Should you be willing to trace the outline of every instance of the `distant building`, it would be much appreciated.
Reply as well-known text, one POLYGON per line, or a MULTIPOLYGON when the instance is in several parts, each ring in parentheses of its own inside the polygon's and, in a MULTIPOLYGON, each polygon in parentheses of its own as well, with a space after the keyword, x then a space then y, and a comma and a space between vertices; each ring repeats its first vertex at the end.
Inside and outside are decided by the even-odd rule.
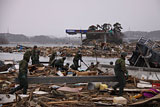
POLYGON ((111 24, 104 23, 104 24, 100 26, 100 25, 95 26, 93 25, 89 26, 88 30, 81 30, 67 29, 66 32, 67 34, 72 35, 81 34, 82 45, 94 45, 95 41, 97 42, 95 43, 108 43, 106 42, 120 44, 124 41, 122 41, 123 34, 121 32, 121 28, 122 30, 121 24, 117 23, 116 22, 113 26, 113 29, 111 24), (82 34, 86 34, 86 39, 83 39, 82 41, 82 34))

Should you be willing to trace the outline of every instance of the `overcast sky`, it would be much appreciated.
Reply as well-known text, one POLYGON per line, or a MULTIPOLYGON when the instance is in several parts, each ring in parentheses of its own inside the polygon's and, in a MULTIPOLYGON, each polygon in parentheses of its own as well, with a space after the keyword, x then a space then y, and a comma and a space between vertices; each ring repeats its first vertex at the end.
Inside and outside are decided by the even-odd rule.
POLYGON ((101 25, 105 23, 111 23, 112 25, 117 22, 121 23, 123 30, 121 31, 128 31, 126 30, 137 31, 147 31, 160 30, 160 0, 0 0, 0 34, 9 31, 10 33, 23 34, 29 36, 40 35, 40 34, 44 35, 65 36, 65 29, 87 29, 90 25, 94 25, 99 24, 101 25))

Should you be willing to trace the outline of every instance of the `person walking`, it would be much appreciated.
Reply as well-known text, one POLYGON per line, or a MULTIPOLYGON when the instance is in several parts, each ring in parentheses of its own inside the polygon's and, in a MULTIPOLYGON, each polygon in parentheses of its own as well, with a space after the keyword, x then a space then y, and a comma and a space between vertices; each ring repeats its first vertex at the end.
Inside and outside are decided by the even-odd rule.
POLYGON ((58 59, 56 60, 54 65, 57 69, 58 70, 62 70, 64 66, 64 62, 66 59, 66 57, 62 57, 64 58, 58 59))
POLYGON ((23 89, 23 94, 27 94, 28 84, 27 76, 28 68, 28 63, 30 59, 30 52, 28 51, 26 51, 23 56, 23 61, 22 59, 19 63, 19 76, 18 74, 19 83, 20 85, 14 89, 10 91, 9 95, 10 94, 12 94, 19 90, 23 89))
POLYGON ((115 75, 118 81, 118 85, 117 83, 114 87, 113 85, 114 93, 115 93, 117 88, 119 88, 119 94, 117 95, 122 96, 123 94, 123 90, 125 86, 126 82, 125 77, 125 75, 128 76, 128 71, 126 70, 125 63, 125 58, 127 55, 127 53, 125 52, 123 52, 122 51, 121 56, 120 58, 116 60, 114 69, 115 75))
POLYGON ((35 45, 32 50, 31 53, 32 65, 36 65, 40 64, 39 60, 39 56, 40 52, 37 48, 37 46, 35 45))
POLYGON ((52 51, 52 53, 49 57, 49 64, 51 67, 54 61, 56 56, 56 52, 54 51, 52 51))
POLYGON ((73 63, 75 67, 75 71, 76 69, 77 71, 79 66, 80 68, 79 63, 79 59, 82 63, 83 62, 82 57, 82 55, 79 50, 74 57, 73 59, 73 63))

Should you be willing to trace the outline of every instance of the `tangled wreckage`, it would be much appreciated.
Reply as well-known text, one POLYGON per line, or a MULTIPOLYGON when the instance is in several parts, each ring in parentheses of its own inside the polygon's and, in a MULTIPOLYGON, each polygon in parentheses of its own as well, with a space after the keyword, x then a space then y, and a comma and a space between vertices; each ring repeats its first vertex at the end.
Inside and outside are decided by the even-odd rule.
POLYGON ((149 67, 154 68, 160 68, 160 45, 153 41, 149 39, 145 39, 144 37, 141 37, 138 41, 136 45, 136 49, 134 50, 132 55, 130 59, 129 60, 131 66, 146 67, 151 68, 149 67))
POLYGON ((83 40, 83 44, 85 45, 90 44, 92 44, 92 41, 95 40, 96 40, 97 43, 104 43, 102 42, 107 43, 105 42, 112 43, 120 44, 124 41, 122 40, 123 34, 122 35, 121 30, 122 28, 120 23, 116 23, 113 25, 113 29, 112 26, 112 25, 108 23, 104 23, 104 24, 100 26, 100 25, 95 26, 93 25, 89 27, 86 35, 86 39, 83 40))
MULTIPOLYGON (((22 105, 28 107, 50 107, 54 106, 59 107, 78 107, 83 106, 87 107, 108 106, 123 106, 127 107, 134 106, 160 107, 160 102, 159 104, 160 97, 160 93, 152 93, 152 94, 156 95, 150 98, 146 98, 142 93, 145 89, 149 89, 148 93, 151 93, 150 88, 155 88, 158 90, 160 87, 160 82, 158 77, 158 73, 160 76, 159 67, 159 45, 153 41, 145 39, 142 36, 136 44, 123 44, 122 47, 118 47, 121 45, 111 44, 108 45, 110 49, 106 50, 99 48, 96 50, 92 47, 83 46, 82 50, 83 56, 88 56, 106 58, 113 58, 118 57, 120 52, 125 51, 129 53, 134 50, 132 55, 129 61, 131 66, 126 67, 130 76, 127 79, 126 85, 124 89, 124 95, 120 97, 116 95, 112 95, 113 88, 112 87, 116 84, 117 80, 114 75, 114 65, 109 65, 98 63, 97 62, 95 71, 81 71, 69 69, 68 71, 61 71, 51 66, 45 65, 49 63, 41 61, 42 65, 29 65, 28 80, 29 85, 28 92, 25 96, 21 91, 16 92, 16 94, 8 94, 10 90, 15 88, 19 82, 17 77, 19 68, 17 60, 17 62, 9 60, 4 63, 0 61, 0 107, 8 107, 6 106, 15 107, 21 107, 22 105), (156 80, 151 78, 156 77, 156 80), (148 68, 150 67, 156 67, 154 68, 148 68)), ((53 50, 56 52, 60 52, 63 54, 58 54, 58 57, 62 57, 64 55, 70 57, 74 56, 79 49, 79 47, 38 47, 41 51, 40 55, 45 57, 50 55, 53 50)), ((14 52, 21 52, 15 47, 0 47, 1 52, 11 53, 14 52)), ((95 30, 88 29, 90 30, 84 30, 68 31, 73 34, 76 32, 83 34, 89 33, 95 30)), ((96 43, 99 40, 105 40, 103 35, 101 39, 96 38, 96 43)), ((23 47, 21 51, 25 51, 28 49, 23 47)), ((110 39, 107 37, 106 41, 110 39)))
POLYGON ((89 26, 88 30, 78 30, 68 29, 67 28, 66 33, 70 35, 81 34, 81 37, 82 45, 95 45, 95 40, 96 42, 97 43, 112 43, 121 44, 123 42, 122 37, 123 37, 123 33, 121 31, 122 28, 120 23, 115 23, 112 28, 112 25, 108 23, 104 23, 103 25, 99 25, 97 24, 96 26, 94 25, 89 26), (86 34, 86 39, 82 39, 82 34, 86 34))

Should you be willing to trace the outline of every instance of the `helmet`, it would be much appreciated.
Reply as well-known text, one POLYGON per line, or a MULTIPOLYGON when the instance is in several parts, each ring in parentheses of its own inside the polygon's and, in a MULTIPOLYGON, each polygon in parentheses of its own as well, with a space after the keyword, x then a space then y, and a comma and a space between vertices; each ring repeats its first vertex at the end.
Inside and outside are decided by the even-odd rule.
POLYGON ((111 60, 110 65, 113 65, 113 62, 111 60))
POLYGON ((65 57, 61 58, 64 60, 67 58, 65 57))
POLYGON ((37 47, 35 44, 33 48, 36 49, 37 47))
POLYGON ((127 53, 126 52, 122 52, 121 55, 121 57, 126 57, 127 55, 127 53))
POLYGON ((65 64, 69 66, 71 64, 67 63, 65 64))

